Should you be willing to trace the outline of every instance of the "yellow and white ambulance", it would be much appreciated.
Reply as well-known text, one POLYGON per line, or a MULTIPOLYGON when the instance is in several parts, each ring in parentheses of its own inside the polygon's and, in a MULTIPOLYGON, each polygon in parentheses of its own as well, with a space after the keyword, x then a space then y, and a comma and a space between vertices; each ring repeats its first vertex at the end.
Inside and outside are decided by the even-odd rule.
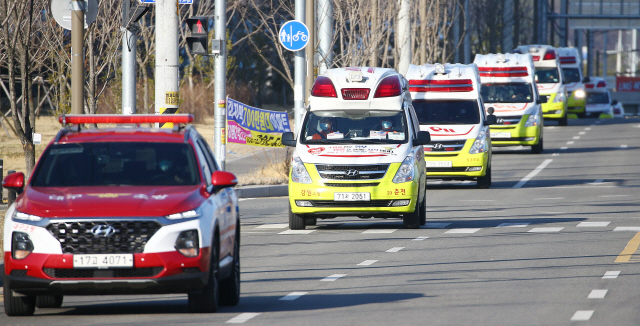
POLYGON ((329 69, 324 75, 318 76, 313 86, 309 102, 309 107, 296 137, 291 133, 283 133, 282 140, 283 145, 295 147, 292 157, 289 185, 289 227, 294 230, 315 224, 318 218, 323 219, 345 216, 392 218, 401 218, 405 228, 417 228, 426 223, 426 177, 423 145, 429 144, 430 138, 429 133, 421 131, 411 102, 406 79, 393 69, 366 67, 329 69))
POLYGON ((568 98, 567 105, 567 112, 578 114, 578 117, 584 117, 585 113, 585 95, 586 95, 583 82, 588 82, 588 78, 585 79, 582 72, 582 66, 578 49, 571 47, 561 47, 556 49, 559 57, 561 68, 563 72, 564 82, 568 98))
POLYGON ((543 118, 551 120, 557 120, 560 126, 565 126, 568 124, 567 117, 567 95, 562 72, 555 48, 548 45, 523 45, 518 47, 512 52, 521 54, 530 53, 533 59, 535 70, 535 79, 540 96, 546 97, 547 102, 542 104, 543 118))
POLYGON ((421 130, 430 132, 432 143, 424 147, 427 170, 427 177, 431 179, 456 180, 476 180, 478 188, 488 188, 491 184, 491 141, 489 125, 495 122, 496 117, 485 113, 480 91, 481 85, 477 66, 473 64, 468 65, 458 64, 427 64, 423 65, 410 65, 406 76, 409 81, 409 88, 421 130))
POLYGON ((613 118, 614 116, 612 102, 608 88, 604 79, 600 77, 591 77, 589 82, 585 83, 586 97, 585 115, 588 117, 609 118, 613 118))
POLYGON ((541 153, 543 149, 543 121, 541 105, 534 77, 534 66, 531 54, 489 54, 485 55, 477 54, 474 63, 478 66, 482 87, 481 91, 485 109, 493 108, 498 122, 490 126, 492 146, 511 146, 516 145, 531 146, 532 153, 541 153))

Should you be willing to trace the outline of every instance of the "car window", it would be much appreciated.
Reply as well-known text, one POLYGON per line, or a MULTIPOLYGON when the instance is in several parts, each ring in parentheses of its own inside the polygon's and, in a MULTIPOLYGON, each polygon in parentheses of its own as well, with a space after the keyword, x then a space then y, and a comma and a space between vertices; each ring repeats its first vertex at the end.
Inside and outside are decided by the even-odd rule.
POLYGON ((36 170, 31 185, 35 187, 66 187, 119 185, 144 186, 149 185, 160 186, 195 185, 199 183, 199 176, 196 160, 189 144, 179 143, 125 142, 100 142, 93 143, 54 144, 48 148, 36 170))
POLYGON ((208 165, 211 171, 216 171, 219 169, 215 161, 214 155, 213 154, 211 150, 206 141, 204 141, 201 137, 197 142, 203 152, 208 165))
POLYGON ((607 93, 587 93, 586 103, 591 104, 608 104, 609 102, 609 94, 607 93))
POLYGON ((310 111, 303 126, 302 135, 302 143, 308 144, 333 143, 342 144, 351 143, 355 144, 362 143, 397 144, 406 143, 408 138, 407 135, 408 130, 407 121, 404 111, 380 110, 360 110, 326 110, 310 111))
POLYGON ((475 100, 430 100, 428 101, 414 101, 413 104, 420 124, 435 125, 460 124, 478 124, 480 121, 480 116, 478 102, 475 100))
POLYGON ((529 103, 533 102, 534 97, 532 85, 528 83, 498 83, 494 84, 482 84, 481 92, 484 102, 491 103, 529 103))
POLYGON ((535 67, 535 76, 536 82, 540 84, 545 83, 560 83, 560 73, 556 67, 535 67))
POLYGON ((204 176, 205 181, 208 187, 212 182, 212 172, 213 172, 210 167, 210 163, 208 162, 204 151, 198 143, 196 140, 196 147, 195 145, 197 156, 198 154, 198 159, 200 163, 200 168, 204 176))
POLYGON ((565 83, 569 83, 580 82, 581 81, 579 69, 577 68, 562 68, 564 77, 564 81, 565 83))

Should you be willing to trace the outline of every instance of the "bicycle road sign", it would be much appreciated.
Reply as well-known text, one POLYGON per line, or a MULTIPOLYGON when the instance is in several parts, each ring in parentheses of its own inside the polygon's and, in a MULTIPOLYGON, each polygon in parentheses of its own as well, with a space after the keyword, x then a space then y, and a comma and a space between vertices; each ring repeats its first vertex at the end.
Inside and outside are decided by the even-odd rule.
POLYGON ((309 31, 306 25, 299 21, 293 20, 285 23, 282 26, 279 33, 279 40, 282 46, 291 51, 298 51, 304 49, 307 45, 309 41, 309 31))

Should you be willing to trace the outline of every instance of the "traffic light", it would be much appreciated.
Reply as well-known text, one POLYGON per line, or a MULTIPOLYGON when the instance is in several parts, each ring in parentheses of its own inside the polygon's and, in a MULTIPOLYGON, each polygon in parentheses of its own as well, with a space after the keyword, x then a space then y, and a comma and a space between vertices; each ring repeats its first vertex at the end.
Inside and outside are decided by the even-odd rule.
POLYGON ((192 54, 207 55, 208 53, 208 17, 204 16, 195 16, 193 17, 187 18, 186 22, 191 33, 191 36, 187 37, 187 45, 190 50, 192 54))

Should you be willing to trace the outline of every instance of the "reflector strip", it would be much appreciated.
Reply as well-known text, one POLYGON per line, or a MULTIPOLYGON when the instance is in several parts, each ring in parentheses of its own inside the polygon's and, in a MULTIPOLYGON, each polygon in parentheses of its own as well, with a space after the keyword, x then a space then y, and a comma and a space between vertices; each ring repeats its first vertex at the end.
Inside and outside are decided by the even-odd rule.
MULTIPOLYGON (((179 108, 175 107, 177 108, 160 108, 159 110, 161 115, 170 114, 178 114, 179 112, 179 108)), ((166 122, 164 123, 159 123, 159 127, 161 128, 165 128, 172 129, 174 125, 173 126, 173 122, 166 122)))
POLYGON ((409 80, 409 91, 412 92, 466 92, 473 91, 473 84, 471 79, 460 79, 456 80, 409 80))
POLYGON ((526 67, 479 67, 479 73, 481 77, 525 77, 529 75, 526 67))
POLYGON ((102 123, 123 124, 155 123, 165 124, 166 123, 192 123, 195 117, 191 114, 176 114, 166 115, 144 114, 129 115, 107 114, 96 114, 94 115, 67 115, 59 117, 59 122, 66 124, 102 123))

